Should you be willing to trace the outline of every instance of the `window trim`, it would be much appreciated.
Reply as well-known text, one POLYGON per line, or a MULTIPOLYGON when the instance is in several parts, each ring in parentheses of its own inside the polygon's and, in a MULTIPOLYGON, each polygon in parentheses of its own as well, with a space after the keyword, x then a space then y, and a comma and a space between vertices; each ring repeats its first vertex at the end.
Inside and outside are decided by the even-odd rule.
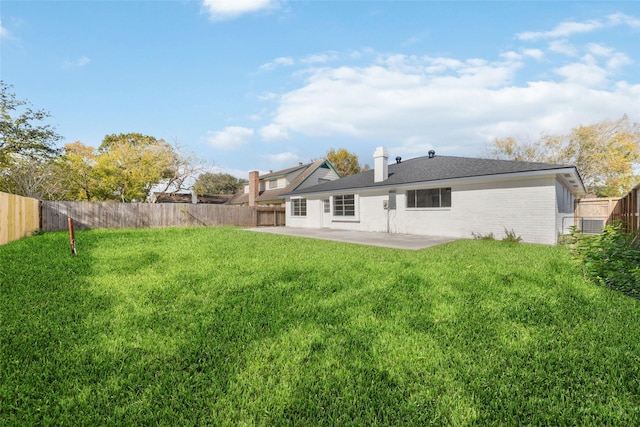
POLYGON ((452 206, 452 199, 451 197, 452 191, 451 187, 437 187, 433 188, 419 188, 405 191, 405 208, 408 210, 449 210, 452 206), (433 192, 433 190, 438 190, 438 206, 417 206, 420 201, 419 192, 425 192, 427 193, 422 195, 425 201, 429 200, 430 195, 429 192, 433 192), (449 190, 449 201, 448 205, 443 205, 443 190, 449 190), (409 196, 412 192, 414 193, 413 200, 413 206, 410 206, 411 197, 409 196))
POLYGON ((355 218, 356 214, 355 204, 355 194, 343 194, 334 196, 332 205, 333 209, 333 217, 350 218, 355 218), (350 200, 346 200, 348 197, 350 200))
POLYGON ((291 217, 307 217, 307 198, 291 198, 291 217))

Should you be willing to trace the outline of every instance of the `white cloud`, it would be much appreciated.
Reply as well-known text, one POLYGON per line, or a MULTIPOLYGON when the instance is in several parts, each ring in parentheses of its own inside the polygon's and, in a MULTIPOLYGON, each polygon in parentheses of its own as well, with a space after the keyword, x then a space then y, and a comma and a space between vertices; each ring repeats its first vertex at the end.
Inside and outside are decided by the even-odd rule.
POLYGON ((606 86, 608 82, 607 76, 608 74, 606 70, 593 63, 586 62, 584 63, 577 63, 569 64, 558 68, 554 71, 559 75, 565 78, 566 82, 589 88, 597 88, 606 86))
POLYGON ((533 58, 537 60, 541 60, 544 56, 544 52, 542 50, 538 49, 523 49, 522 52, 523 55, 529 57, 533 58))
POLYGON ((206 172, 213 173, 224 173, 229 174, 237 178, 242 179, 247 179, 248 175, 249 175, 249 171, 235 168, 230 168, 214 166, 210 166, 212 167, 207 168, 206 172))
POLYGON ((238 17, 244 14, 251 13, 263 10, 273 9, 279 7, 281 0, 203 0, 203 7, 209 14, 212 21, 219 21, 237 18, 238 17))
POLYGON ((613 48, 601 44, 591 43, 586 46, 588 56, 604 58, 607 60, 606 65, 607 70, 614 72, 620 69, 624 66, 632 64, 634 62, 625 54, 617 51, 613 48))
POLYGON ((569 43, 565 40, 554 40, 549 43, 548 48, 551 52, 557 53, 571 57, 577 56, 579 50, 575 46, 569 43))
POLYGON ((537 31, 525 32, 517 34, 516 37, 521 40, 532 41, 543 39, 564 38, 575 34, 591 32, 604 26, 603 21, 594 20, 590 20, 585 22, 565 22, 561 23, 551 30, 547 31, 537 31))
POLYGON ((83 56, 79 58, 74 60, 67 60, 62 64, 62 68, 65 69, 71 69, 84 67, 90 63, 90 58, 86 57, 87 56, 83 56))
POLYGON ((602 56, 607 57, 611 56, 615 51, 614 49, 597 43, 589 43, 586 47, 587 51, 591 54, 598 56, 602 56))
POLYGON ((285 153, 271 154, 267 154, 260 156, 269 161, 270 164, 281 165, 290 165, 300 161, 299 155, 289 152, 283 152, 285 153))
POLYGON ((2 27, 2 23, 0 20, 0 39, 8 38, 10 37, 10 33, 3 25, 2 27))
POLYGON ((611 71, 616 71, 623 67, 623 66, 632 64, 633 62, 628 56, 622 53, 615 53, 607 60, 607 69, 611 71))
POLYGON ((246 143, 248 139, 252 137, 254 133, 253 129, 237 126, 229 126, 231 127, 226 127, 221 131, 214 132, 209 130, 206 139, 213 147, 224 150, 230 150, 239 148, 246 143))
POLYGON ((522 55, 519 53, 512 51, 508 51, 500 54, 501 57, 507 60, 514 61, 516 61, 522 59, 522 55))
POLYGON ((608 16, 607 19, 608 23, 613 26, 621 25, 625 25, 631 28, 640 29, 640 19, 621 13, 616 13, 608 16))
POLYGON ((328 53, 309 55, 301 59, 301 62, 305 64, 313 64, 326 63, 337 59, 339 54, 335 53, 328 53))
POLYGON ((616 13, 606 16, 605 19, 595 19, 582 22, 574 22, 570 21, 561 23, 551 30, 545 31, 529 31, 516 34, 516 38, 527 41, 534 41, 544 39, 551 39, 566 38, 576 34, 580 34, 589 33, 603 28, 623 25, 635 29, 640 28, 640 20, 634 17, 620 13, 616 13))
POLYGON ((278 140, 285 140, 290 138, 288 133, 286 129, 279 125, 275 124, 271 124, 264 127, 260 130, 260 135, 263 139, 267 141, 278 140))
POLYGON ((271 70, 276 68, 280 66, 291 66, 295 64, 295 60, 293 58, 287 57, 280 57, 268 63, 261 65, 260 68, 262 70, 271 70))
MULTIPOLYGON (((390 147, 394 145, 401 155, 412 154, 432 148, 444 153, 481 155, 480 148, 498 137, 566 132, 575 126, 636 113, 640 84, 624 84, 611 81, 611 72, 604 66, 598 64, 598 58, 593 54, 590 62, 586 56, 577 62, 552 69, 561 79, 557 81, 534 81, 516 84, 517 73, 524 65, 516 55, 508 54, 505 60, 494 62, 479 58, 460 60, 453 58, 419 58, 396 55, 378 59, 369 65, 314 68, 309 70, 305 82, 298 88, 282 94, 272 122, 260 131, 263 137, 289 136, 346 138, 368 144, 382 143, 390 147)), ((529 53, 533 57, 542 55, 538 51, 529 53)), ((594 51, 605 53, 594 46, 594 51)))

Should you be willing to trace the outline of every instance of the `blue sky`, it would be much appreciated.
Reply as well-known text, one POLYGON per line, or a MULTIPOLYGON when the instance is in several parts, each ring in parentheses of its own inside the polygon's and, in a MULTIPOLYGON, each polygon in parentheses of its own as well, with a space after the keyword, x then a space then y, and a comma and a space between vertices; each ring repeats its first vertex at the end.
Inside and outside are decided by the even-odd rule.
POLYGON ((66 141, 98 146, 106 134, 138 132, 175 143, 221 170, 246 179, 249 170, 281 169, 324 156, 330 148, 345 148, 358 155, 361 162, 371 164, 375 146, 386 145, 392 158, 424 156, 430 148, 447 155, 482 156, 493 139, 509 136, 534 139, 541 134, 565 133, 575 126, 628 115, 640 122, 640 1, 551 1, 321 1, 249 0, 159 1, 1 1, 0 6, 0 77, 19 97, 52 114, 51 122, 66 141))

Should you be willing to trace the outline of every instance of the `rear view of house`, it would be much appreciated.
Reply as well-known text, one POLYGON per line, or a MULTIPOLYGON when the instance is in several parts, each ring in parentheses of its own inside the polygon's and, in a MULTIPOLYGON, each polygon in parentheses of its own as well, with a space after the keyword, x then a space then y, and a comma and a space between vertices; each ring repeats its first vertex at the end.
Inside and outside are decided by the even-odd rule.
POLYGON ((388 164, 389 155, 385 147, 378 147, 374 154, 374 169, 355 175, 309 187, 299 188, 281 195, 286 199, 286 224, 291 227, 322 228, 470 238, 474 235, 493 235, 500 239, 507 230, 521 236, 524 242, 555 244, 559 234, 565 233, 573 223, 574 202, 586 192, 576 167, 568 165, 445 156, 439 156, 432 150, 426 156, 405 160, 397 157, 395 163, 388 164))

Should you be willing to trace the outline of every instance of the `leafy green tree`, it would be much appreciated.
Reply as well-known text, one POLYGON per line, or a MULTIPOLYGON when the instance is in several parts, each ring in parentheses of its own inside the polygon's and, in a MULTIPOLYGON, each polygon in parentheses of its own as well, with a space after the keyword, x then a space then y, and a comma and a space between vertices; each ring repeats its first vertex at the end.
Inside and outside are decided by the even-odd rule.
POLYGON ((150 136, 135 133, 131 134, 107 135, 98 149, 76 142, 64 145, 64 153, 56 164, 56 170, 64 184, 66 200, 91 201, 114 200, 126 202, 146 200, 151 190, 163 191, 184 189, 189 177, 195 175, 199 168, 194 159, 182 156, 176 148, 162 140, 150 136))
POLYGON ((629 120, 625 114, 622 118, 614 121, 606 120, 590 125, 575 127, 568 135, 543 135, 536 141, 520 141, 512 137, 496 139, 488 151, 489 157, 523 161, 534 161, 576 165, 580 173, 588 193, 603 197, 615 197, 625 195, 638 179, 634 172, 640 165, 640 125, 629 120))
POLYGON ((52 157, 59 153, 55 145, 61 138, 53 126, 40 122, 52 116, 44 110, 34 110, 28 101, 19 100, 15 94, 10 91, 11 86, 0 80, 0 167, 8 167, 16 156, 33 158, 52 157))
POLYGON ((174 150, 172 146, 163 140, 137 133, 107 135, 98 149, 97 163, 93 167, 98 184, 95 197, 101 200, 119 200, 123 202, 140 201, 146 200, 152 188, 165 180, 172 178, 175 173, 174 167, 179 156, 174 150))
POLYGON ((359 164, 358 156, 343 148, 337 149, 332 148, 327 152, 326 157, 333 165, 341 177, 343 177, 360 173, 363 170, 359 164))
POLYGON ((65 194, 65 199, 73 201, 94 201, 98 200, 97 196, 99 184, 97 173, 94 168, 97 163, 98 154, 94 147, 87 146, 78 141, 64 145, 63 154, 56 164, 56 168, 57 174, 64 184, 65 194))
POLYGON ((242 188, 247 181, 235 177, 227 173, 214 173, 206 172, 199 175, 193 186, 193 190, 198 194, 234 194, 242 188))

